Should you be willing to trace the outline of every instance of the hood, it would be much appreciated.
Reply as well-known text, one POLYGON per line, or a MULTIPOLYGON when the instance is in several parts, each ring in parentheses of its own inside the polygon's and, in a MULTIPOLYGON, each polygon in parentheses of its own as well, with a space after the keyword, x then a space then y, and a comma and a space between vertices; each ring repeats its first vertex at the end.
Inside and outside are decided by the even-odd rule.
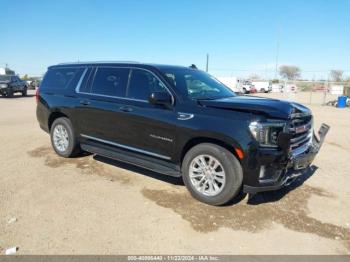
POLYGON ((310 114, 311 112, 310 110, 302 105, 297 103, 274 99, 252 96, 236 96, 232 97, 214 100, 200 100, 199 103, 203 106, 222 109, 242 111, 255 113, 264 115, 272 118, 287 119, 291 117, 291 114, 299 113, 303 113, 310 114))

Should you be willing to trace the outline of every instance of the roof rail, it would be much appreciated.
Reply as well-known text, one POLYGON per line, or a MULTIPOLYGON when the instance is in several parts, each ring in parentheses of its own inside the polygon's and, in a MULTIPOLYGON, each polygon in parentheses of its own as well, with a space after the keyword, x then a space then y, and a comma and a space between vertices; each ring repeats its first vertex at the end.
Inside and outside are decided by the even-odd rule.
POLYGON ((118 63, 124 63, 126 64, 131 63, 129 64, 135 63, 139 64, 141 62, 133 61, 77 61, 73 62, 67 62, 57 64, 60 65, 79 64, 107 64, 111 63, 109 64, 118 63))

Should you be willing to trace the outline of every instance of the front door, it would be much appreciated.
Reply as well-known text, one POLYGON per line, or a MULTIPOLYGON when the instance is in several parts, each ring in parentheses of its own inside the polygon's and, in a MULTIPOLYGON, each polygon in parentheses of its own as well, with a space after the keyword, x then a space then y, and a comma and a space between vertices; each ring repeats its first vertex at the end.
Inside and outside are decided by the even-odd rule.
POLYGON ((153 105, 148 102, 148 98, 152 92, 169 92, 166 87, 152 72, 142 69, 132 69, 126 95, 125 114, 128 121, 125 121, 128 127, 127 142, 130 146, 146 151, 146 153, 152 154, 161 158, 170 159, 171 153, 173 149, 175 141, 176 129, 177 115, 173 107, 167 108, 163 106, 153 105))

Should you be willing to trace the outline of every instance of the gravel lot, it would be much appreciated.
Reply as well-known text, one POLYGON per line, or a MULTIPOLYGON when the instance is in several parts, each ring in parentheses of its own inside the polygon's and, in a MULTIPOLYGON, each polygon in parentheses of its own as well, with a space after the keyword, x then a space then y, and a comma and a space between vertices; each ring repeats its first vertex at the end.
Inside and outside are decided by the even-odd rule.
POLYGON ((16 97, 12 99, 0 98, 0 132, 1 136, 0 155, 0 254, 4 253, 8 247, 19 246, 18 254, 350 254, 350 117, 350 110, 315 105, 311 106, 316 119, 316 127, 322 122, 332 125, 326 141, 312 168, 297 182, 284 190, 261 194, 226 207, 213 207, 202 204, 191 198, 180 180, 171 178, 92 155, 71 159, 63 159, 54 154, 47 134, 38 127, 35 114, 35 97, 16 97), (15 217, 17 221, 8 222, 15 217))

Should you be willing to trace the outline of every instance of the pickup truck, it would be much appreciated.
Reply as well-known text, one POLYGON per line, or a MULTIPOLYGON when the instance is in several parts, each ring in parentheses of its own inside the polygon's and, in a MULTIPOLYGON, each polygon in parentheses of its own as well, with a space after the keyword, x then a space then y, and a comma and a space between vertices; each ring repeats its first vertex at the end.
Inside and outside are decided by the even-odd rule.
POLYGON ((18 76, 14 75, 0 75, 0 95, 7 97, 13 97, 14 93, 21 93, 22 95, 23 96, 27 96, 27 90, 28 88, 26 82, 21 80, 18 76))

